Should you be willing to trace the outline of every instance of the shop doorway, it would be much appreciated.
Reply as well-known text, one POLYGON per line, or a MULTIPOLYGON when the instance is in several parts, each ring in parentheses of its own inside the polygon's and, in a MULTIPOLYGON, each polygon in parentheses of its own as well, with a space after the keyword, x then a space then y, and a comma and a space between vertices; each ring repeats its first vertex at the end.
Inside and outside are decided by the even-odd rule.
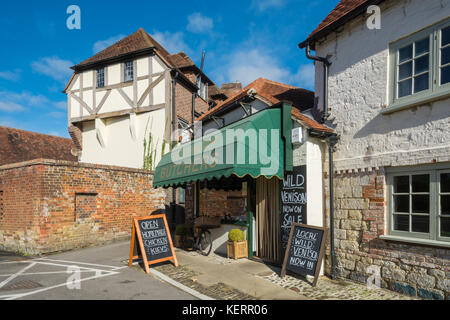
POLYGON ((280 210, 279 193, 279 179, 275 177, 271 179, 263 177, 256 178, 255 188, 256 230, 255 228, 256 256, 266 262, 274 264, 281 264, 281 252, 279 214, 280 210))

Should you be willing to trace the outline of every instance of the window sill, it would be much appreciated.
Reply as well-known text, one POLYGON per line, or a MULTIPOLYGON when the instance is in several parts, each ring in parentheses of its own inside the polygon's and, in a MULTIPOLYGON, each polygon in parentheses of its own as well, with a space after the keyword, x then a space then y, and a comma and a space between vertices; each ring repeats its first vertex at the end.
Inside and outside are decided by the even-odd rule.
POLYGON ((444 90, 436 92, 426 95, 425 97, 421 97, 416 99, 411 98, 409 100, 391 103, 389 106, 380 112, 384 115, 391 114, 391 113, 426 104, 435 101, 444 99, 450 97, 450 90, 444 90))
POLYGON ((387 235, 383 235, 379 237, 379 238, 383 240, 394 241, 409 243, 416 244, 440 247, 450 248, 450 242, 438 241, 434 240, 422 239, 407 238, 399 236, 387 235))

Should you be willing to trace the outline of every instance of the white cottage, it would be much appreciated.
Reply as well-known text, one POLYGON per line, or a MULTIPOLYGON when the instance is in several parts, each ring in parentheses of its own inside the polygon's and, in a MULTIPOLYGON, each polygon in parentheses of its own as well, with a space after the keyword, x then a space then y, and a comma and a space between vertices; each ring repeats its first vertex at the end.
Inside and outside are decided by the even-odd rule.
POLYGON ((171 55, 156 41, 141 28, 137 31, 83 62, 73 67, 74 73, 65 90, 68 100, 68 118, 69 131, 79 150, 78 155, 81 162, 136 168, 154 169, 163 154, 168 151, 171 132, 176 129, 189 126, 195 117, 209 110, 210 95, 217 91, 213 83, 183 52, 171 55))
POLYGON ((380 1, 342 0, 300 46, 315 63, 316 71, 315 94, 318 101, 313 113, 318 121, 324 121, 334 128, 339 137, 334 156, 334 201, 331 227, 335 227, 333 239, 335 262, 331 258, 333 274, 363 282, 379 279, 381 286, 405 293, 428 298, 442 299, 450 297, 450 145, 448 140, 450 126, 450 0, 392 0, 380 1))

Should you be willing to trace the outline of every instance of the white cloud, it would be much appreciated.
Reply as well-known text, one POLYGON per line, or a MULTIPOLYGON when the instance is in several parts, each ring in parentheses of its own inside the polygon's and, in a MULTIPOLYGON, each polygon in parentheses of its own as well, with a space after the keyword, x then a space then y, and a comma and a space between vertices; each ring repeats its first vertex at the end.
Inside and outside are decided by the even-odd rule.
POLYGON ((100 40, 94 43, 93 49, 93 53, 95 54, 103 50, 117 42, 127 36, 121 34, 120 35, 114 36, 109 38, 105 40, 100 40))
POLYGON ((11 81, 18 81, 20 77, 20 72, 21 71, 17 70, 13 72, 9 71, 0 71, 0 78, 3 79, 11 81))
POLYGON ((255 48, 250 50, 239 50, 225 57, 226 62, 213 72, 219 82, 232 82, 239 81, 246 85, 260 77, 267 78, 271 80, 282 82, 288 82, 291 76, 290 71, 282 66, 276 58, 270 55, 265 53, 265 51, 255 48))
POLYGON ((283 6, 286 2, 286 0, 253 0, 252 3, 251 7, 256 8, 260 11, 263 11, 267 9, 275 8, 279 8, 283 6))
POLYGON ((6 102, 0 101, 0 111, 7 112, 17 112, 24 111, 25 109, 22 105, 12 102, 6 102))
POLYGON ((61 59, 55 56, 51 57, 46 57, 39 59, 41 60, 36 61, 31 64, 33 71, 43 74, 52 78, 58 81, 66 81, 71 76, 73 71, 69 68, 74 65, 71 61, 61 59))
POLYGON ((315 67, 313 63, 309 64, 301 65, 298 70, 296 74, 294 74, 291 80, 294 83, 298 86, 309 90, 314 90, 315 80, 315 67))
POLYGON ((166 31, 164 32, 155 31, 151 36, 163 46, 169 53, 173 54, 177 53, 181 51, 190 52, 189 46, 185 43, 184 38, 184 33, 180 32, 171 33, 166 31))
POLYGON ((188 22, 187 30, 193 33, 206 33, 212 30, 214 25, 213 20, 210 18, 204 16, 200 13, 197 12, 192 14, 188 16, 188 22))
POLYGON ((24 111, 28 108, 33 107, 42 107, 46 108, 55 109, 66 110, 66 102, 63 101, 57 102, 52 101, 45 96, 41 95, 37 95, 27 92, 23 92, 19 93, 10 91, 0 91, 0 111, 11 112, 15 112, 24 111))

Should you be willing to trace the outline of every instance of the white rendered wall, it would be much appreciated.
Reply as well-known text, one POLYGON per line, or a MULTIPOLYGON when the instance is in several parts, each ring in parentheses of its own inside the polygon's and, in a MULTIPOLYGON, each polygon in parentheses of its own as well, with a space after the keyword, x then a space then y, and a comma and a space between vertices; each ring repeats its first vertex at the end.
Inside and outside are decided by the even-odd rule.
MULTIPOLYGON (((443 100, 385 115, 380 114, 384 106, 389 105, 388 94, 390 84, 389 77, 389 43, 416 32, 450 16, 450 0, 411 0, 409 1, 388 1, 381 5, 381 30, 369 30, 366 26, 364 18, 360 17, 353 22, 345 25, 340 32, 329 35, 325 42, 316 45, 316 55, 321 56, 331 55, 331 63, 329 81, 329 105, 331 109, 331 117, 337 125, 336 131, 341 137, 335 156, 335 170, 354 170, 381 166, 402 165, 412 165, 434 161, 450 161, 450 144, 448 137, 450 130, 450 99, 443 100)), ((321 105, 323 95, 322 64, 316 62, 316 74, 315 93, 321 105)))

